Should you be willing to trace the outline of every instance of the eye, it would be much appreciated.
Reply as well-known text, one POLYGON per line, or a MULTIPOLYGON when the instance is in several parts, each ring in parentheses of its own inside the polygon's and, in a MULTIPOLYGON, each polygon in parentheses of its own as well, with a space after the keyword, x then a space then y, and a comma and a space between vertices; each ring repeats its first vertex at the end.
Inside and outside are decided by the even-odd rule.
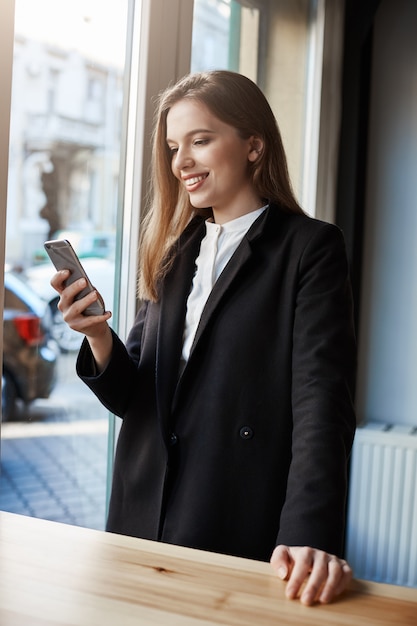
POLYGON ((168 146, 169 153, 172 155, 173 155, 178 152, 178 147, 174 146, 168 146))
POLYGON ((198 139, 194 140, 193 144, 198 146, 203 145, 205 145, 209 143, 209 139, 198 139))

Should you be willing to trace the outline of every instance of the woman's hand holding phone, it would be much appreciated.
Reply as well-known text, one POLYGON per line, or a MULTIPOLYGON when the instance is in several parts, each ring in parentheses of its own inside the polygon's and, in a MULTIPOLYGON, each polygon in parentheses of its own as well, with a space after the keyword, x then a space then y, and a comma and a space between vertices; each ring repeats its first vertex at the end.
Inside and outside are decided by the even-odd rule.
POLYGON ((65 322, 73 329, 84 334, 89 341, 97 366, 100 371, 104 368, 110 357, 112 345, 112 337, 110 329, 107 323, 111 316, 111 312, 105 310, 103 299, 93 286, 82 265, 68 240, 52 240, 45 242, 45 248, 53 263, 58 271, 51 279, 51 284, 60 296, 58 307, 62 314, 65 322))
POLYGON ((70 271, 65 269, 59 271, 52 277, 51 282, 52 287, 57 291, 60 296, 58 307, 62 314, 65 322, 73 329, 84 334, 88 339, 99 372, 103 370, 107 364, 110 358, 112 347, 112 337, 110 329, 107 322, 111 317, 111 312, 107 311, 99 315, 85 315, 85 310, 90 306, 97 302, 99 295, 94 289, 81 298, 77 299, 79 295, 86 287, 86 278, 80 278, 68 285, 66 283, 70 275, 70 271))

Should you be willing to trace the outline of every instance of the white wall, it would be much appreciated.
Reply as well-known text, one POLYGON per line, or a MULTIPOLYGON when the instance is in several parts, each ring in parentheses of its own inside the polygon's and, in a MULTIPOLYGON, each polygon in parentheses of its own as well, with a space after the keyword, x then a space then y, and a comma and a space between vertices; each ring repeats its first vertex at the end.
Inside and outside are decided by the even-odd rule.
POLYGON ((372 70, 371 100, 363 280, 359 337, 359 366, 357 399, 358 419, 368 421, 373 420, 397 424, 417 424, 417 62, 417 2, 413 0, 383 0, 377 12, 374 39, 374 56, 372 70))

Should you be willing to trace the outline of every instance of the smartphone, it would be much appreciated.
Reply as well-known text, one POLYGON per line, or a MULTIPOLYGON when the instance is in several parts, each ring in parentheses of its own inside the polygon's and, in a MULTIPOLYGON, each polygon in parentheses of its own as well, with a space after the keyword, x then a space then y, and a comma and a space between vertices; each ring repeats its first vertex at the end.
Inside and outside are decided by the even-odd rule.
MULTIPOLYGON (((68 240, 63 239, 61 240, 51 240, 44 243, 45 249, 55 267, 58 271, 64 269, 68 270, 72 273, 65 282, 66 287, 81 278, 85 278, 87 285, 75 298, 76 300, 80 299, 95 289, 87 275, 76 253, 68 240)), ((98 293, 98 299, 86 308, 82 313, 86 315, 102 315, 105 311, 105 306, 103 300, 98 293)))

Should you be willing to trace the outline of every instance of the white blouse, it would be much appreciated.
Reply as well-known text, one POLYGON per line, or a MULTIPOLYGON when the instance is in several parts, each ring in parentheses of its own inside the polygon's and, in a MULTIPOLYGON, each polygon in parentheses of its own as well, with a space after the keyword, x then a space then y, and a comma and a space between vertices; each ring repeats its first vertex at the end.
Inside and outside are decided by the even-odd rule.
POLYGON ((252 224, 262 213, 267 208, 265 206, 221 225, 214 223, 211 219, 206 221, 206 234, 201 243, 199 255, 196 260, 196 269, 190 293, 187 300, 187 308, 183 341, 182 359, 187 362, 191 348, 204 307, 215 283, 223 270, 252 224))

